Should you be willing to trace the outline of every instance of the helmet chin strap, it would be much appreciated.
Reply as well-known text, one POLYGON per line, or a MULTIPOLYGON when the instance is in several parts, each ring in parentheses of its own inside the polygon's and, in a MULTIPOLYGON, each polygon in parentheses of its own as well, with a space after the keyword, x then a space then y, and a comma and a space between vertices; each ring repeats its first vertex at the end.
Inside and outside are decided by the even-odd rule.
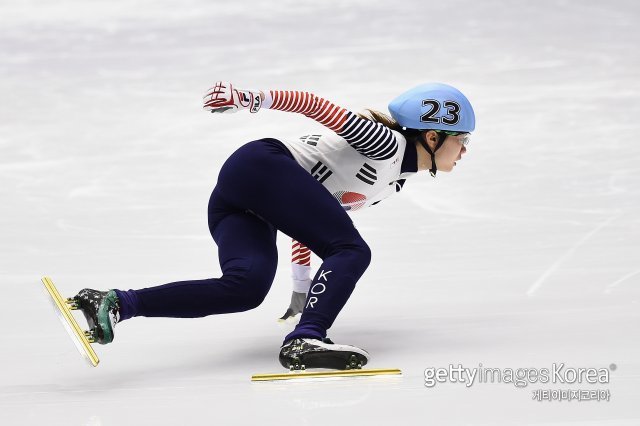
POLYGON ((433 152, 425 141, 421 134, 419 141, 425 150, 430 154, 431 158, 431 167, 429 171, 432 177, 436 178, 437 168, 435 157, 435 153, 442 145, 446 138, 446 134, 443 138, 439 133, 437 133, 438 137, 438 141, 436 146, 433 152))

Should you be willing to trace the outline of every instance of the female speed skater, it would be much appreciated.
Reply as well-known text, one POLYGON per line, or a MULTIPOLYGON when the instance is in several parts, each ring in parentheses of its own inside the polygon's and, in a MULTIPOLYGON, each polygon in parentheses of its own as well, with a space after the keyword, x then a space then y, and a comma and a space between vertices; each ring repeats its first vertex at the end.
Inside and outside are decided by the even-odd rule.
POLYGON ((469 100, 454 87, 438 83, 422 84, 400 95, 389 104, 391 117, 373 110, 361 116, 308 92, 292 91, 254 91, 237 89, 227 82, 217 82, 204 96, 204 110, 214 113, 230 113, 245 109, 252 113, 267 109, 299 113, 317 121, 335 133, 324 135, 307 135, 295 140, 260 139, 243 145, 228 158, 221 168, 208 204, 208 226, 217 246, 222 277, 177 282, 136 290, 81 290, 74 298, 88 322, 95 341, 104 344, 113 342, 115 324, 137 316, 190 318, 249 310, 259 306, 267 294, 274 278, 277 264, 276 231, 281 231, 317 255, 322 261, 311 283, 298 324, 284 339, 278 359, 284 368, 324 368, 337 369, 358 368, 369 362, 369 353, 355 346, 335 344, 325 337, 371 260, 370 249, 354 226, 347 212, 375 204, 402 189, 406 179, 419 171, 428 170, 435 177, 437 171, 450 172, 466 151, 470 133, 475 129, 475 115, 469 100))

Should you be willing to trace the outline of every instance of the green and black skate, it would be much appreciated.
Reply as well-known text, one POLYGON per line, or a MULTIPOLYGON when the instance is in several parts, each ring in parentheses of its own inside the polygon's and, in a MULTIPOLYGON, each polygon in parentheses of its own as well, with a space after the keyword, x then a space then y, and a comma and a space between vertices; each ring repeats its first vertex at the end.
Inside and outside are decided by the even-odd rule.
POLYGON ((112 342, 114 338, 114 328, 120 318, 119 311, 119 302, 116 293, 112 290, 103 292, 91 289, 85 288, 78 293, 77 295, 70 299, 72 309, 78 309, 82 311, 90 328, 91 339, 100 344, 107 344, 112 342))

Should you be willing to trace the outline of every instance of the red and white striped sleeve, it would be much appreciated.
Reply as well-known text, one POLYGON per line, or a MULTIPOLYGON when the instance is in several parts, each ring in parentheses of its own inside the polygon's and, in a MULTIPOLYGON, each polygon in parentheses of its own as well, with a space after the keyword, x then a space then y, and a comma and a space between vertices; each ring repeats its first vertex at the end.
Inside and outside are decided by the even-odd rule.
POLYGON ((292 240, 292 257, 291 264, 293 283, 293 293, 308 293, 311 285, 311 251, 303 244, 293 239, 292 240))
POLYGON ((265 92, 265 98, 262 105, 263 108, 299 113, 317 121, 344 138, 352 147, 365 156, 374 160, 383 160, 391 158, 397 153, 398 147, 397 141, 390 129, 382 124, 358 117, 357 115, 309 92, 291 91, 272 91, 265 92))
POLYGON ((292 240, 292 263, 304 266, 310 266, 311 257, 311 253, 309 249, 303 244, 293 239, 292 240))

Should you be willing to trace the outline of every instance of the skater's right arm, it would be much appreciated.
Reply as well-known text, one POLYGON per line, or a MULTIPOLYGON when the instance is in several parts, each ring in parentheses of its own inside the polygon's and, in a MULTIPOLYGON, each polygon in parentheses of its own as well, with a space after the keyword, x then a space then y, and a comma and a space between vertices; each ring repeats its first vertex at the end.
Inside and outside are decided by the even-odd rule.
POLYGON ((398 152, 398 142, 390 129, 382 124, 362 118, 351 112, 309 92, 291 91, 250 91, 234 89, 230 83, 222 82, 217 82, 204 97, 204 109, 213 112, 234 112, 240 109, 248 109, 252 112, 256 112, 261 108, 265 108, 299 113, 313 119, 334 131, 348 142, 352 147, 363 155, 374 160, 383 160, 391 158, 398 152))

